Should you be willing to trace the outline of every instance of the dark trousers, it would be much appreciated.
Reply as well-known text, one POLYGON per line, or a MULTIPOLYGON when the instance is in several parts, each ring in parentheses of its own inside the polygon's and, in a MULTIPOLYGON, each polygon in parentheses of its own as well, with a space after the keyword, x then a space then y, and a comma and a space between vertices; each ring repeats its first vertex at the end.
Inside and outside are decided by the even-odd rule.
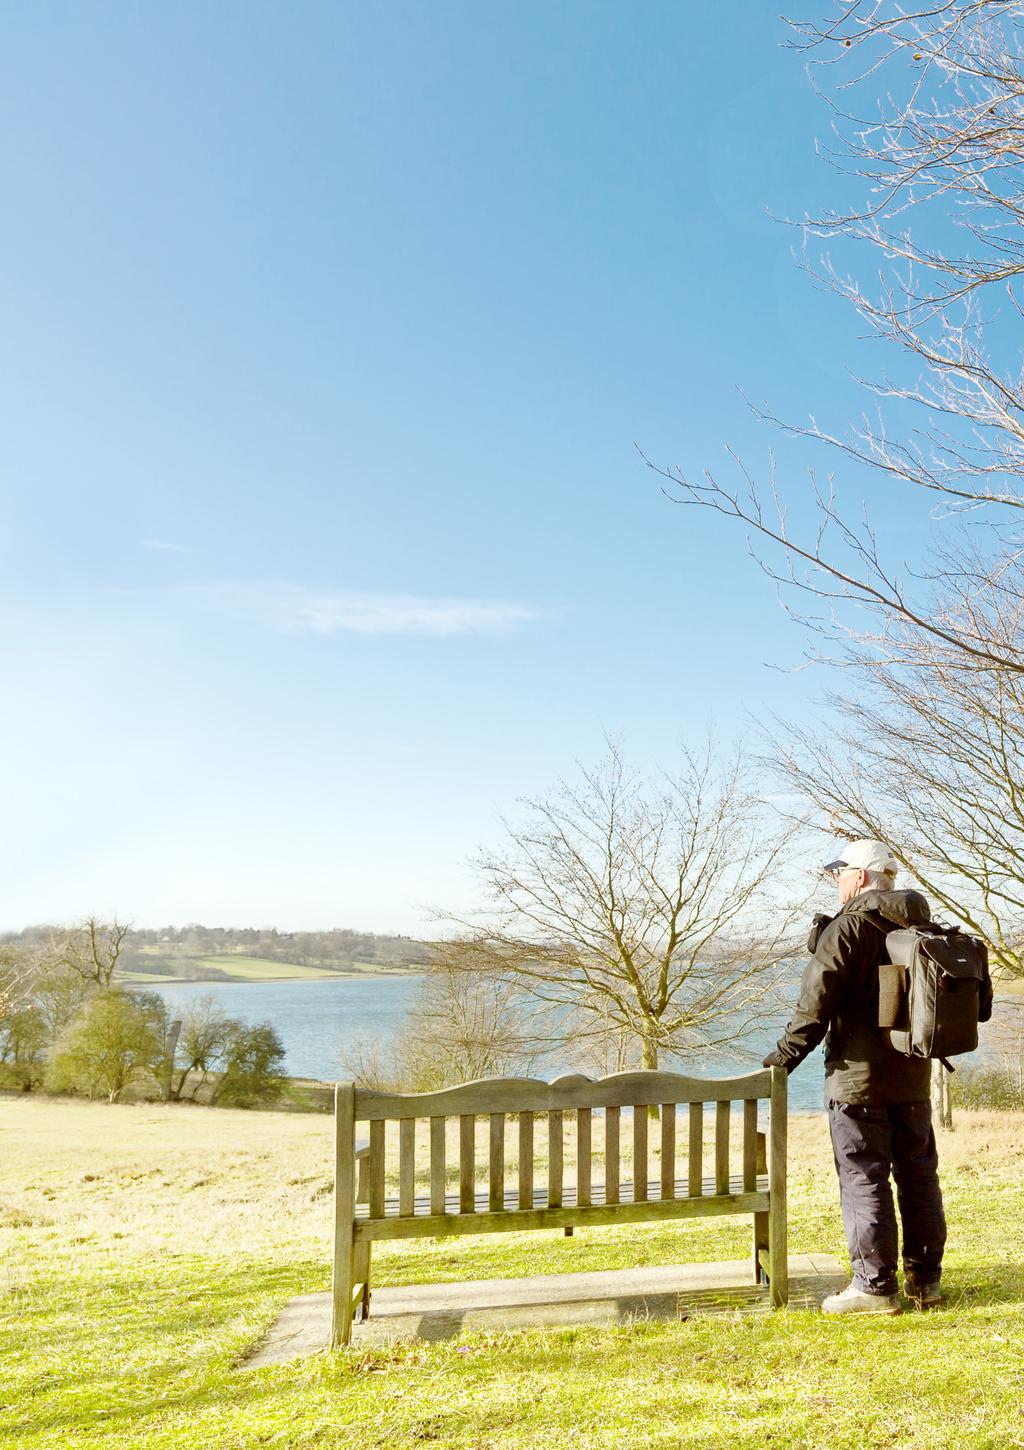
POLYGON ((938 1158, 929 1102, 913 1102, 880 1107, 829 1102, 828 1113, 832 1144, 840 1187, 841 1205, 855 1285, 865 1293, 890 1294, 897 1292, 898 1234, 890 1176, 895 1180, 902 1235, 904 1269, 926 1282, 938 1281, 947 1232, 938 1177, 938 1158))

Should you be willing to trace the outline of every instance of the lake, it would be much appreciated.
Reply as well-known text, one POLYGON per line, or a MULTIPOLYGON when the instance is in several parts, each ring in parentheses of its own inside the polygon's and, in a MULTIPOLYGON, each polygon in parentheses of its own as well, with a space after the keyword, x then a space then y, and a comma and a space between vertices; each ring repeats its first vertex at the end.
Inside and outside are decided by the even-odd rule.
MULTIPOLYGON (((284 1069, 290 1076, 332 1081, 343 1075, 346 1049, 359 1040, 376 1038, 387 1039, 401 1024, 420 976, 405 976, 266 983, 175 983, 146 988, 159 991, 173 1014, 179 1014, 198 998, 209 994, 224 1011, 250 1025, 269 1020, 279 1032, 286 1051, 284 1069)), ((820 1052, 814 1054, 789 1080, 790 1107, 796 1110, 821 1110, 823 1073, 820 1052)), ((750 1064, 751 1070, 775 1042, 787 1018, 785 1011, 768 1021, 764 1038, 750 1064)), ((705 1059, 692 1066, 704 1074, 723 1075, 740 1070, 726 1059, 705 1059)), ((996 1005, 1000 1015, 1024 1011, 1024 1001, 1002 998, 996 1005)), ((980 1053, 958 1060, 966 1065, 984 1057, 984 1027, 980 1053)), ((556 1069, 545 1072, 544 1076, 557 1076, 556 1069)))
POLYGON ((420 976, 341 977, 336 981, 326 980, 249 983, 202 982, 147 986, 146 990, 158 990, 173 1015, 178 1015, 197 999, 209 995, 222 1010, 250 1025, 269 1020, 279 1033, 286 1051, 285 1070, 290 1076, 332 1081, 343 1075, 345 1050, 360 1039, 388 1038, 401 1023, 420 976))

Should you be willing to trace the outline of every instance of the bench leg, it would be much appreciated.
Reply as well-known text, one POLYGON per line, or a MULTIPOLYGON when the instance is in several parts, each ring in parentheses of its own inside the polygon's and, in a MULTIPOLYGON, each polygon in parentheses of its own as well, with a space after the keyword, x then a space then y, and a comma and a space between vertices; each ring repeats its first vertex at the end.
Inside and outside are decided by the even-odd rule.
POLYGON ((754 1277, 756 1285, 765 1282, 765 1277, 760 1258, 761 1252, 769 1250, 769 1215, 766 1211, 753 1214, 753 1233, 752 1238, 754 1277))
POLYGON ((768 1268, 770 1299, 773 1308, 782 1308, 788 1304, 787 1187, 787 1076, 783 1067, 773 1066, 771 1072, 770 1110, 771 1118, 768 1151, 769 1198, 768 1221, 769 1243, 768 1256, 768 1268))
POLYGON ((337 1083, 335 1087, 335 1139, 334 1226, 332 1284, 331 1349, 347 1346, 351 1338, 355 1276, 355 1216, 356 1178, 354 1100, 355 1087, 353 1083, 337 1083))
POLYGON ((769 1281, 770 1297, 773 1308, 781 1308, 788 1304, 788 1255, 785 1198, 780 1202, 773 1196, 769 1213, 769 1281))
POLYGON ((345 1347, 350 1343, 353 1314, 353 1298, 355 1282, 355 1247, 349 1235, 344 1241, 336 1244, 332 1288, 332 1315, 331 1348, 345 1347))
POLYGON ((571 1238, 574 1234, 574 1229, 572 1225, 564 1227, 564 1237, 571 1238))
POLYGON ((368 1240, 356 1247, 355 1252, 354 1284, 362 1284, 362 1295, 360 1303, 361 1317, 363 1321, 369 1317, 370 1307, 370 1298, 371 1260, 372 1242, 368 1240))

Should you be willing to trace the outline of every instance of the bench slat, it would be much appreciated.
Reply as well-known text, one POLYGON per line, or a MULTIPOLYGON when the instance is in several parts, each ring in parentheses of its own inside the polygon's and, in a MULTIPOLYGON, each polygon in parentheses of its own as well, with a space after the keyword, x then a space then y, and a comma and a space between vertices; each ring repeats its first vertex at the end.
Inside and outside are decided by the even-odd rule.
POLYGON ((471 1114, 462 1114, 460 1118, 460 1145, 459 1192, 460 1212, 472 1214, 475 1210, 475 1117, 471 1114))
POLYGON ((505 1125, 504 1114, 492 1114, 490 1118, 489 1149, 489 1187, 488 1206, 492 1211, 501 1208, 504 1201, 504 1141, 505 1125))
POLYGON ((749 1099, 743 1103, 743 1182, 745 1190, 752 1188, 756 1179, 757 1131, 757 1100, 749 1099))
POLYGON ((675 1197, 675 1127, 676 1109, 675 1104, 661 1104, 661 1195, 662 1199, 675 1197))
POLYGON ((700 1196, 702 1192, 703 1124, 703 1103, 690 1103, 688 1117, 688 1196, 693 1197, 700 1196))
POLYGON ((729 1180, 729 1141, 731 1110, 730 1101, 720 1101, 716 1103, 715 1136, 716 1192, 724 1192, 729 1180))
MULTIPOLYGON (((690 1197, 717 1197, 714 1177, 709 1175, 702 1182, 702 1193, 695 1196, 688 1194, 688 1178, 676 1178, 671 1194, 661 1198, 661 1179, 653 1179, 648 1182, 646 1198, 641 1184, 641 1193, 634 1198, 634 1184, 629 1178, 619 1184, 619 1203, 646 1202, 653 1207, 662 1202, 667 1203, 686 1200, 690 1197)), ((733 1196, 746 1191, 761 1193, 767 1192, 769 1175, 762 1173, 757 1175, 753 1189, 745 1190, 741 1174, 732 1176, 724 1192, 733 1196)), ((562 1204, 556 1207, 587 1207, 578 1199, 578 1184, 564 1184, 562 1204)), ((534 1189, 532 1203, 527 1201, 523 1212, 548 1206, 546 1185, 536 1185, 534 1189)), ((516 1212, 518 1205, 518 1191, 509 1187, 502 1195, 499 1212, 516 1212)), ((433 1214, 430 1197, 424 1193, 414 1199, 416 1218, 433 1214)), ((489 1192, 482 1189, 474 1197, 474 1213, 483 1217, 489 1210, 489 1192)), ((454 1191, 445 1195, 445 1212, 455 1215, 460 1213, 461 1194, 454 1191)), ((591 1185, 591 1205, 598 1206, 607 1205, 605 1185, 596 1183, 591 1185)), ((385 1199, 385 1218, 400 1217, 400 1203, 396 1195, 385 1199)), ((369 1216, 366 1205, 356 1205, 356 1218, 365 1222, 369 1216)))
POLYGON ((404 1216, 411 1216, 413 1212, 415 1177, 415 1118, 400 1119, 399 1140, 400 1155, 399 1182, 400 1213, 404 1216))
POLYGON ((633 1134, 633 1180, 635 1185, 637 1198, 644 1201, 647 1197, 648 1161, 648 1114, 646 1106, 634 1106, 632 1114, 633 1134))
POLYGON ((562 1204, 563 1182, 563 1114, 561 1110, 552 1110, 548 1115, 548 1191, 547 1202, 549 1207, 558 1207, 562 1204))
POLYGON ((582 1108, 577 1111, 577 1200, 580 1205, 589 1205, 591 1201, 592 1169, 592 1111, 588 1108, 582 1108))
POLYGON ((520 1208, 533 1205, 534 1194, 534 1155, 533 1151, 534 1131, 534 1117, 532 1112, 524 1111, 519 1114, 518 1204, 520 1208))
POLYGON ((613 1205, 619 1201, 620 1167, 620 1111, 618 1107, 608 1107, 605 1114, 605 1202, 613 1205))
POLYGON ((368 1171, 369 1179, 369 1200, 371 1217, 377 1218, 383 1216, 385 1195, 385 1122, 371 1122, 370 1129, 370 1146, 368 1171))
POLYGON ((446 1182, 446 1120, 442 1117, 431 1117, 430 1122, 430 1185, 431 1213, 444 1213, 446 1182))
POLYGON ((508 1209, 498 1212, 423 1214, 407 1220, 395 1215, 376 1221, 357 1216, 354 1222, 354 1238, 357 1243, 372 1239, 407 1238, 507 1231, 517 1231, 564 1226, 613 1224, 672 1218, 762 1212, 770 1208, 767 1189, 744 1194, 738 1181, 735 1192, 691 1198, 682 1196, 672 1200, 649 1199, 634 1202, 631 1197, 612 1206, 598 1201, 589 1206, 581 1206, 569 1201, 569 1194, 562 1206, 550 1207, 542 1202, 532 1210, 508 1209))

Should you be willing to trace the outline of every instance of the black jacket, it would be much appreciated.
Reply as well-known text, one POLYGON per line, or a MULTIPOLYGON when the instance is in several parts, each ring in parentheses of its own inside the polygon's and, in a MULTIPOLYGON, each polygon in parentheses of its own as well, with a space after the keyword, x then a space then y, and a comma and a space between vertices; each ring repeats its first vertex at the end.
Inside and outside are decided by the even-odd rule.
POLYGON ((825 1038, 825 1101, 872 1105, 929 1100, 931 1061, 905 1057, 890 1046, 887 1033, 878 1027, 878 966, 889 959, 884 940, 889 929, 926 924, 931 916, 927 900, 917 891, 869 891, 852 898, 834 918, 817 918, 807 946, 814 954, 804 972, 795 1013, 778 1043, 778 1057, 790 1072, 825 1038))

